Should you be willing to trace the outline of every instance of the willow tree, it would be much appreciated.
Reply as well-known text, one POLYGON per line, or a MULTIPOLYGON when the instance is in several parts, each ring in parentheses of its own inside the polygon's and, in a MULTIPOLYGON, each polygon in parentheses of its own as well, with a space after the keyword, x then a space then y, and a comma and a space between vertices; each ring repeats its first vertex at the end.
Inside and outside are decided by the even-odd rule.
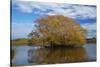
POLYGON ((53 46, 58 45, 62 45, 73 46, 78 45, 80 46, 85 44, 85 38, 86 30, 81 27, 80 24, 79 24, 72 19, 71 18, 60 15, 55 15, 51 16, 48 16, 40 18, 36 21, 36 30, 31 32, 29 35, 31 39, 30 38, 30 42, 31 44, 40 45, 44 45, 42 46, 46 45, 53 46))

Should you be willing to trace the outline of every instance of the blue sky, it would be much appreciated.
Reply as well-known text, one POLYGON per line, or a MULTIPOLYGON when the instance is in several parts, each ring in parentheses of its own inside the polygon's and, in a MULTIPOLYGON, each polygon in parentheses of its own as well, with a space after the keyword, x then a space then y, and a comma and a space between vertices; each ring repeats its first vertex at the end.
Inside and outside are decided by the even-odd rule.
POLYGON ((60 3, 56 3, 42 2, 26 1, 28 2, 24 1, 20 1, 14 0, 12 2, 12 30, 11 34, 12 32, 12 37, 13 39, 18 38, 24 38, 24 37, 26 38, 29 33, 36 28, 34 27, 35 23, 35 20, 41 17, 51 15, 58 15, 58 14, 62 15, 67 16, 74 19, 75 20, 79 23, 81 24, 81 26, 85 28, 86 30, 87 28, 87 37, 91 38, 92 37, 96 36, 96 6, 94 5, 84 5, 74 4, 60 3))

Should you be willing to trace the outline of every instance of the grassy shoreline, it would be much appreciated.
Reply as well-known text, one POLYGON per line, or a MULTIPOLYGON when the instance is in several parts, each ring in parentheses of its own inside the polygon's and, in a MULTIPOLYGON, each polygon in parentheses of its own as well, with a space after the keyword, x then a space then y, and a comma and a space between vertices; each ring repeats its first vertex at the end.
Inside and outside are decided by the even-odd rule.
POLYGON ((15 39, 10 41, 12 46, 14 45, 15 46, 27 46, 28 44, 29 39, 27 38, 18 38, 20 39, 15 39))

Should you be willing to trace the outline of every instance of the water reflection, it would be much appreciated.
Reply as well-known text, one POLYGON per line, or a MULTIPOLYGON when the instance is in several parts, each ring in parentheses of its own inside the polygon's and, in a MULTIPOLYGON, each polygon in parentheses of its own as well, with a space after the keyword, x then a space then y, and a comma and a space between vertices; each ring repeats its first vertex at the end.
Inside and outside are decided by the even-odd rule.
POLYGON ((29 56, 28 60, 29 62, 41 64, 46 64, 61 63, 65 63, 74 62, 78 62, 85 61, 87 59, 87 55, 85 49, 82 47, 78 47, 80 48, 42 48, 38 49, 33 52, 33 50, 29 50, 28 53, 28 58, 29 56))

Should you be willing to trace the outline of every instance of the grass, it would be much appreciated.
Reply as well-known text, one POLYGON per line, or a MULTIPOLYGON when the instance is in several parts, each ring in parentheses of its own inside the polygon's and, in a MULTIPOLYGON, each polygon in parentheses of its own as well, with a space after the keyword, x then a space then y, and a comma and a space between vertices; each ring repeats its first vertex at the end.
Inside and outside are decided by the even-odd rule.
POLYGON ((30 39, 26 38, 18 38, 20 39, 11 40, 12 47, 13 45, 16 46, 24 46, 28 45, 28 40, 30 39))

